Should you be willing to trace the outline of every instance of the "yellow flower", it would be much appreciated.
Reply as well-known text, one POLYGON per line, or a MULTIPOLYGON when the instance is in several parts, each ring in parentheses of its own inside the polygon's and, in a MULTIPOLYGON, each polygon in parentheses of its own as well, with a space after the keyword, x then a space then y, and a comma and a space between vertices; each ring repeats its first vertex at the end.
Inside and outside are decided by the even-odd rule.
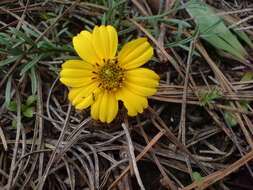
POLYGON ((140 38, 132 41, 123 46, 120 52, 116 55, 118 43, 118 37, 115 28, 109 25, 110 26, 96 26, 92 33, 85 30, 73 38, 73 44, 75 50, 82 60, 69 60, 62 64, 62 69, 60 73, 60 81, 67 86, 71 87, 68 97, 76 109, 81 110, 91 106, 91 115, 94 119, 109 123, 116 117, 118 110, 118 100, 123 101, 124 105, 128 111, 128 116, 133 116, 143 112, 144 109, 148 107, 147 97, 156 93, 156 89, 159 84, 159 76, 151 70, 139 67, 146 63, 153 55, 153 49, 146 38, 140 38))

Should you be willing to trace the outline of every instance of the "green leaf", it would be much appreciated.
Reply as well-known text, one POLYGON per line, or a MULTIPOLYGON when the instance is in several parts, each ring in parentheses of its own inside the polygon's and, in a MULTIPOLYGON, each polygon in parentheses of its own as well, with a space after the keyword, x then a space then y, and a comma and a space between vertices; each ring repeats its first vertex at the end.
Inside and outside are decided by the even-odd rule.
POLYGON ((27 26, 23 24, 22 27, 23 30, 27 33, 37 38, 39 37, 39 34, 36 32, 32 30, 27 26))
POLYGON ((21 104, 21 111, 22 113, 26 110, 28 106, 27 106, 23 104, 21 104))
POLYGON ((207 92, 202 93, 204 92, 202 92, 200 93, 200 97, 201 97, 199 101, 201 104, 206 105, 206 104, 211 108, 212 108, 214 103, 215 103, 215 100, 223 96, 223 95, 222 91, 218 88, 214 88, 209 91, 207 92))
POLYGON ((132 32, 136 30, 138 28, 135 26, 131 26, 126 29, 119 31, 118 34, 119 36, 132 32))
POLYGON ((34 107, 29 107, 27 108, 22 112, 24 116, 29 118, 33 117, 34 111, 34 107))
POLYGON ((6 50, 0 48, 0 53, 6 55, 13 55, 10 51, 6 51, 6 50))
MULTIPOLYGON (((237 125, 237 121, 234 117, 232 113, 228 111, 225 111, 224 115, 224 119, 225 119, 228 125, 232 127, 237 125)), ((248 109, 248 104, 246 103, 241 103, 241 107, 243 111, 247 111, 248 109)))
POLYGON ((2 67, 11 63, 15 61, 22 56, 19 55, 18 56, 14 56, 6 59, 2 61, 0 61, 0 67, 2 67))
MULTIPOLYGON (((243 30, 240 29, 240 27, 236 27, 238 26, 230 28, 235 32, 233 33, 235 33, 253 49, 253 45, 252 41, 243 30)), ((223 15, 223 19, 226 21, 226 25, 230 26, 235 24, 238 21, 236 20, 231 16, 229 15, 223 15)))
POLYGON ((80 57, 76 56, 63 56, 55 58, 55 60, 65 60, 63 61, 68 60, 72 60, 70 59, 74 60, 72 59, 76 60, 80 60, 80 57))
POLYGON ((251 40, 247 35, 246 33, 242 31, 237 31, 235 28, 234 32, 243 40, 253 49, 253 44, 251 40))
POLYGON ((12 83, 12 76, 11 74, 8 78, 5 90, 5 99, 6 105, 9 105, 11 98, 11 91, 12 87, 11 89, 12 83))
POLYGON ((37 100, 37 96, 36 95, 32 95, 28 97, 26 101, 26 106, 30 106, 32 104, 37 100))
POLYGON ((151 16, 137 17, 132 18, 135 20, 147 20, 158 19, 163 18, 168 15, 172 13, 186 8, 194 2, 194 0, 192 0, 188 2, 183 5, 177 6, 174 8, 164 12, 164 13, 156 15, 151 16))
POLYGON ((228 125, 232 127, 237 125, 237 123, 236 118, 235 120, 231 112, 225 111, 224 115, 224 119, 225 119, 228 125))
POLYGON ((249 72, 245 73, 245 74, 240 81, 243 82, 245 82, 251 80, 253 77, 253 72, 249 72))
POLYGON ((11 55, 15 56, 20 55, 24 55, 25 54, 21 49, 15 48, 7 50, 0 48, 0 53, 6 55, 11 55))
MULTIPOLYGON (((179 44, 178 46, 185 50, 189 52, 190 51, 190 47, 183 45, 179 44)), ((195 52, 194 50, 193 55, 200 57, 201 57, 199 53, 196 51, 195 52)))
POLYGON ((159 19, 159 21, 166 22, 174 24, 181 25, 187 28, 192 26, 188 23, 182 20, 171 18, 167 19, 169 18, 161 18, 163 19, 159 19))
MULTIPOLYGON (((234 120, 233 114, 231 112, 227 111, 225 111, 224 114, 224 118, 229 126, 236 126, 237 124, 237 122, 235 118, 234 120)), ((251 80, 253 77, 253 72, 247 72, 242 78, 240 81, 243 82, 251 80)), ((247 111, 248 111, 248 104, 251 102, 247 101, 241 101, 240 103, 242 110, 247 111)))
POLYGON ((193 181, 198 181, 202 179, 202 177, 200 173, 198 172, 194 172, 193 171, 192 176, 193 181))
POLYGON ((9 111, 13 111, 13 112, 17 110, 17 104, 16 100, 11 101, 8 105, 7 108, 9 111))
POLYGON ((13 128, 16 129, 17 127, 17 120, 12 120, 12 122, 11 123, 13 128))
POLYGON ((41 60, 43 56, 43 54, 40 55, 35 57, 22 68, 20 74, 21 76, 34 66, 37 62, 41 60))
POLYGON ((224 50, 237 57, 242 60, 246 60, 247 52, 238 40, 236 36, 232 34, 228 28, 226 26, 221 18, 217 16, 214 10, 213 10, 205 4, 204 3, 200 3, 195 1, 196 2, 192 4, 186 8, 189 13, 194 19, 195 23, 199 26, 200 33, 200 37, 205 40, 207 41, 216 48, 219 49, 224 50), (205 16, 207 15, 212 15, 210 16, 205 16))
POLYGON ((32 66, 31 71, 30 75, 29 75, 31 80, 31 84, 32 94, 36 94, 37 90, 37 77, 35 72, 35 68, 33 67, 32 66))
POLYGON ((36 43, 28 36, 24 33, 19 30, 15 29, 17 28, 10 27, 10 29, 11 33, 15 34, 17 36, 22 39, 23 39, 28 43, 33 46, 36 46, 36 43))

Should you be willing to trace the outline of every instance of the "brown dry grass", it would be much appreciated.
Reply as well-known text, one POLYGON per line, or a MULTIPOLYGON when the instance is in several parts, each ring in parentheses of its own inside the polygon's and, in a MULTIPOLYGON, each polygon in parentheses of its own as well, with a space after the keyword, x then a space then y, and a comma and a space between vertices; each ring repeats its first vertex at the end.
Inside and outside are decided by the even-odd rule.
MULTIPOLYGON (((24 56, 0 69, 0 189, 31 189, 35 190, 50 189, 91 189, 117 189, 121 190, 152 189, 190 190, 195 189, 252 189, 253 129, 252 119, 253 113, 250 102, 247 110, 243 109, 240 103, 244 101, 253 102, 253 80, 243 82, 239 81, 252 67, 252 53, 249 57, 247 64, 220 56, 213 48, 196 37, 189 44, 189 51, 183 51, 179 48, 166 48, 165 44, 174 41, 179 28, 160 21, 155 25, 146 21, 135 21, 133 16, 150 16, 163 13, 177 5, 175 0, 165 0, 163 8, 159 9, 159 1, 132 0, 131 4, 126 2, 123 7, 129 12, 122 17, 121 30, 134 26, 138 29, 120 37, 121 42, 130 35, 135 36, 147 36, 155 49, 158 63, 152 61, 147 65, 158 72, 161 77, 160 85, 156 94, 150 97, 150 106, 144 113, 133 118, 127 117, 125 109, 121 110, 116 120, 110 124, 104 124, 90 119, 88 109, 78 113, 67 101, 67 89, 59 83, 57 70, 62 62, 55 59, 68 53, 62 52, 38 63, 35 70, 37 91, 36 114, 30 119, 22 117, 20 106, 32 92, 28 72, 21 78, 19 73, 23 63, 28 62, 29 56, 24 56), (206 93, 215 88, 220 90, 223 94, 211 106, 201 103, 201 94, 206 93), (13 112, 6 109, 5 98, 5 92, 8 81, 12 84, 11 95, 18 103, 17 112, 13 112), (231 128, 223 117, 226 111, 231 112, 237 124, 231 128), (199 172, 203 177, 198 181, 192 181, 192 172, 199 172), (17 120, 16 129, 11 126, 11 120, 17 120), (152 34, 153 30, 159 31, 157 37, 152 34), (202 56, 196 57, 193 52, 197 52, 202 56)), ((101 16, 109 10, 101 1, 79 1, 60 0, 38 1, 7 0, 0 2, 0 32, 7 32, 9 27, 15 27, 18 31, 25 24, 40 31, 40 35, 33 40, 37 43, 45 39, 51 39, 55 32, 65 23, 70 33, 77 34, 85 24, 91 28, 96 24, 100 24, 101 16), (55 13, 55 19, 49 22, 43 17, 48 13, 55 13), (49 25, 41 24, 43 21, 49 25)), ((250 17, 252 13, 253 5, 251 1, 231 1, 227 0, 222 2, 206 1, 217 9, 219 16, 227 16, 237 25, 244 29, 252 40, 253 38, 250 17)), ((193 23, 191 19, 183 9, 164 16, 168 18, 176 18, 193 23)), ((192 29, 185 29, 181 32, 184 37, 192 36, 192 29)), ((65 34, 59 43, 69 43, 72 39, 65 34)), ((33 52, 33 46, 26 45, 25 50, 27 54, 33 52)), ((120 17, 120 10, 115 9, 114 14, 120 17)), ((1 60, 7 59, 6 55, 0 55, 1 60)))

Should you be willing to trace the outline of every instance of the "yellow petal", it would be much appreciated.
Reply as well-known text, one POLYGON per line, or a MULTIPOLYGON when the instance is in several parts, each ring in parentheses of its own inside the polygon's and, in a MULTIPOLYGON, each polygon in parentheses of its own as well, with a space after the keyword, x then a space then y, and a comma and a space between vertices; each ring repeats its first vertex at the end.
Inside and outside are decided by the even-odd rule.
POLYGON ((92 43, 92 35, 90 32, 86 31, 82 31, 82 32, 73 38, 73 42, 74 48, 78 55, 84 60, 91 64, 99 63, 97 64, 99 64, 101 60, 99 58, 95 51, 95 49, 92 43))
POLYGON ((148 102, 146 97, 140 96, 136 94, 131 92, 127 87, 122 87, 116 94, 116 98, 123 101, 124 105, 127 109, 128 111, 128 115, 130 116, 134 116, 138 114, 138 113, 142 113, 144 109, 148 107, 148 102))
POLYGON ((88 70, 76 69, 63 69, 60 73, 60 77, 65 78, 76 78, 89 77, 96 76, 91 72, 93 71, 88 70))
POLYGON ((149 69, 145 68, 137 68, 135 69, 129 70, 127 71, 127 75, 130 76, 144 78, 148 78, 152 79, 159 80, 160 77, 153 71, 149 69))
POLYGON ((98 94, 93 105, 91 107, 91 115, 93 119, 98 120, 99 118, 100 106, 102 98, 102 94, 103 95, 101 92, 100 94, 98 94))
POLYGON ((149 78, 133 77, 126 77, 126 81, 130 83, 131 83, 141 86, 153 88, 157 87, 159 84, 158 80, 156 80, 149 78))
POLYGON ((112 26, 110 26, 110 25, 106 27, 109 35, 110 49, 110 58, 114 58, 114 57, 116 54, 118 46, 118 37, 116 29, 112 26))
POLYGON ((103 122, 109 123, 116 117, 118 110, 118 102, 116 99, 115 94, 110 92, 104 91, 104 92, 99 94, 94 104, 92 105, 91 110, 91 114, 94 119, 99 120, 103 122))
POLYGON ((130 83, 134 83, 134 84, 146 87, 153 87, 153 88, 158 86, 159 85, 159 81, 156 79, 150 78, 143 76, 138 76, 128 75, 128 72, 126 72, 126 81, 130 83))
POLYGON ((125 82, 124 85, 126 87, 132 92, 137 95, 142 96, 149 96, 155 94, 157 90, 155 89, 157 88, 148 87, 144 87, 140 85, 135 85, 137 84, 125 82))
POLYGON ((93 31, 92 35, 92 39, 93 45, 95 48, 96 53, 102 61, 104 58, 105 60, 109 59, 113 59, 115 56, 118 44, 118 38, 117 33, 114 27, 110 26, 105 26, 101 25, 103 26, 96 26, 93 31))
POLYGON ((137 47, 142 44, 146 42, 147 40, 147 38, 138 38, 138 39, 130 41, 129 43, 125 44, 119 53, 120 54, 117 56, 122 57, 124 58, 125 57, 137 47))
POLYGON ((153 55, 153 49, 151 45, 149 43, 146 38, 138 38, 140 39, 133 40, 125 45, 119 53, 118 58, 119 62, 124 69, 131 69, 136 68, 144 64, 149 60, 150 60, 153 55))
POLYGON ((98 85, 98 83, 96 82, 94 82, 90 84, 89 85, 78 88, 72 88, 69 93, 68 97, 70 101, 71 101, 74 106, 80 103, 83 99, 87 97, 91 94, 97 89, 98 85))
POLYGON ((62 64, 62 69, 60 73, 60 81, 67 86, 72 87, 79 87, 84 86, 91 83, 91 82, 95 80, 91 79, 94 78, 96 75, 92 72, 93 67, 87 63, 83 62, 85 61, 75 60, 69 60, 62 64))
POLYGON ((82 99, 75 107, 77 109, 82 110, 88 107, 94 103, 94 99, 92 94, 91 94, 87 97, 82 99))
POLYGON ((134 69, 126 71, 126 75, 125 80, 123 84, 123 86, 126 86, 129 90, 138 95, 143 96, 149 96, 154 94, 155 92, 156 94, 156 89, 159 84, 159 77, 156 73, 151 70, 144 68, 137 68, 135 69, 134 69))
POLYGON ((88 70, 92 70, 93 67, 91 67, 93 66, 81 60, 68 60, 61 65, 62 67, 62 69, 81 69, 88 70))
POLYGON ((75 78, 69 78, 61 77, 59 80, 64 84, 67 86, 72 87, 80 87, 88 85, 92 83, 93 82, 95 81, 91 78, 93 77, 89 77, 75 78))

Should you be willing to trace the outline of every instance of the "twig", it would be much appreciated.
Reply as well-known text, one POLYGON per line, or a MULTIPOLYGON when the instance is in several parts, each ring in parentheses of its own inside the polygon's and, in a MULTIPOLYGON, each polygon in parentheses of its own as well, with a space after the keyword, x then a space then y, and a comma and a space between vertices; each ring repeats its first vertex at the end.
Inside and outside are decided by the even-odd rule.
MULTIPOLYGON (((139 161, 150 149, 154 144, 156 144, 159 139, 165 134, 165 130, 161 130, 150 142, 143 150, 136 158, 136 161, 139 161)), ((115 186, 127 173, 130 169, 130 165, 128 165, 116 180, 109 186, 108 190, 112 190, 115 186)))
POLYGON ((249 161, 253 159, 253 151, 251 151, 251 152, 247 154, 240 159, 235 162, 225 169, 220 171, 215 172, 203 178, 202 179, 191 184, 182 189, 183 190, 190 190, 197 187, 201 187, 201 189, 205 189, 209 186, 222 179, 238 169, 239 168, 245 164, 249 161))
POLYGON ((44 173, 38 184, 36 189, 41 190, 43 190, 43 187, 47 177, 50 169, 54 161, 55 157, 57 153, 57 151, 64 137, 66 129, 67 129, 68 123, 70 116, 71 107, 71 103, 69 103, 67 114, 67 116, 65 120, 64 125, 61 132, 60 136, 57 142, 56 147, 51 156, 49 160, 44 173))
POLYGON ((131 161, 133 168, 137 181, 139 185, 142 190, 145 190, 145 188, 141 179, 138 168, 136 162, 134 151, 134 147, 129 132, 125 123, 122 123, 122 127, 124 130, 126 137, 128 145, 129 152, 131 157, 131 161))

